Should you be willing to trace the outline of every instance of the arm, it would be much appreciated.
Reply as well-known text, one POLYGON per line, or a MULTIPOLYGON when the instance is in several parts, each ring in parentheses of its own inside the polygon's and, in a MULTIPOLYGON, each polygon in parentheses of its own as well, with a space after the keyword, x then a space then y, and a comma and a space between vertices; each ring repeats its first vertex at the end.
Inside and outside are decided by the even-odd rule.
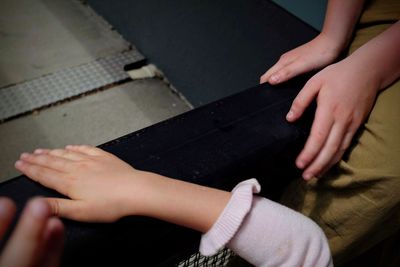
POLYGON ((348 148, 355 133, 368 116, 371 111, 378 92, 394 82, 400 75, 400 54, 399 50, 400 44, 400 22, 397 22, 388 29, 361 47, 345 59, 322 70, 310 79, 294 100, 287 117, 288 121, 295 121, 301 116, 308 105, 315 99, 317 100, 317 108, 310 134, 304 148, 296 160, 297 167, 304 169, 303 177, 307 179, 323 174, 334 164, 340 160, 344 152, 348 148))
MULTIPOLYGON (((295 122, 314 99, 317 103, 317 108, 309 136, 303 149, 296 160, 297 167, 303 170, 303 178, 307 180, 322 175, 341 159, 344 153, 349 146, 355 133, 371 112, 378 91, 385 88, 399 77, 399 55, 400 38, 399 21, 389 29, 364 45, 347 58, 322 70, 310 79, 295 99, 286 117, 289 122, 295 122)), ((268 82, 272 84, 280 83, 302 73, 323 67, 331 63, 349 42, 364 1, 339 1, 331 0, 328 4, 327 12, 323 29, 320 35, 308 43, 284 54, 278 62, 261 77, 261 82, 268 82)))
POLYGON ((240 183, 232 190, 232 197, 228 204, 211 229, 202 238, 200 245, 200 252, 205 255, 210 255, 215 253, 225 244, 237 254, 255 266, 325 266, 332 266, 330 251, 325 235, 319 227, 310 219, 295 211, 267 199, 252 195, 260 192, 260 186, 254 178, 240 183))
MULTIPOLYGON (((197 230, 205 234, 203 239, 212 240, 222 232, 229 233, 216 247, 212 247, 211 253, 215 252, 231 239, 236 240, 232 248, 249 260, 263 262, 271 258, 265 259, 265 255, 272 255, 276 242, 280 241, 288 243, 293 242, 304 248, 301 254, 313 259, 320 258, 319 250, 313 251, 310 240, 315 240, 325 252, 323 259, 328 262, 330 258, 327 242, 320 229, 307 218, 290 210, 265 199, 258 198, 257 203, 266 202, 254 210, 251 214, 265 213, 265 215, 254 219, 246 219, 247 223, 245 229, 252 229, 256 227, 260 231, 266 231, 275 242, 261 237, 256 233, 250 243, 246 240, 246 234, 241 234, 240 225, 252 205, 252 190, 247 190, 244 195, 241 190, 237 190, 232 193, 188 183, 147 172, 137 171, 114 156, 99 149, 85 146, 69 146, 64 150, 38 150, 33 154, 23 154, 20 160, 16 163, 16 167, 34 180, 71 198, 67 199, 52 198, 48 200, 54 214, 64 217, 81 221, 102 222, 114 221, 124 216, 133 215, 143 215, 167 221, 197 230), (257 253, 241 251, 240 247, 250 244, 259 248, 257 253), (289 231, 276 232, 277 226, 289 231), (263 220, 269 216, 273 216, 274 220, 263 220), (260 253, 270 250, 270 253, 260 253)), ((293 260, 304 262, 304 258, 298 256, 297 249, 292 246, 280 246, 286 253, 273 258, 280 261, 288 257, 293 260)))
POLYGON ((285 266, 289 267, 294 266, 320 266, 322 267, 333 266, 330 250, 325 234, 322 231, 313 221, 303 215, 269 200, 264 198, 254 197, 252 208, 246 217, 237 233, 228 244, 229 248, 255 266, 285 266))
POLYGON ((333 62, 338 56, 347 46, 351 38, 353 30, 363 7, 364 0, 347 1, 335 0, 329 0, 322 31, 318 36, 309 42, 282 55, 278 62, 273 66, 264 74, 260 77, 260 83, 268 82, 271 84, 277 84, 288 80, 293 77, 306 72, 324 67, 333 62))
POLYGON ((356 66, 364 71, 363 75, 368 75, 373 77, 377 82, 377 89, 380 90, 384 89, 400 77, 400 54, 399 50, 400 46, 400 20, 388 29, 361 47, 348 57, 348 61, 354 61, 356 66))
POLYGON ((229 200, 230 193, 169 178, 153 173, 136 170, 113 155, 97 148, 86 146, 70 146, 65 150, 37 150, 35 154, 24 153, 16 164, 16 168, 34 180, 73 199, 47 198, 54 215, 70 218, 78 221, 95 222, 112 222, 122 217, 131 215, 148 216, 191 228, 201 232, 207 231, 219 215, 229 200))

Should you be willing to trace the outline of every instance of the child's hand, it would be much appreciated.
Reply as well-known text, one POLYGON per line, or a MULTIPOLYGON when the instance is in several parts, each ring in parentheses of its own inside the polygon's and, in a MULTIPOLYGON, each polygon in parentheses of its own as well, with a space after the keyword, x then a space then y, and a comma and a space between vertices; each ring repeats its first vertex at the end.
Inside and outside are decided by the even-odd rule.
POLYGON ((141 171, 136 170, 113 155, 95 147, 85 146, 67 146, 66 149, 47 150, 37 149, 34 154, 23 153, 14 166, 30 178, 71 198, 71 199, 48 198, 53 214, 81 221, 104 222, 114 221, 124 216, 140 213, 141 202, 145 197, 146 191, 144 187, 149 179, 144 179, 141 171), (131 207, 137 204, 137 209, 131 207))
POLYGON ((47 198, 53 214, 75 220, 89 222, 111 222, 128 215, 141 215, 159 219, 194 229, 205 233, 213 225, 228 202, 231 196, 230 192, 223 191, 170 178, 153 173, 136 170, 113 155, 95 147, 85 146, 67 146, 66 149, 47 150, 37 149, 34 154, 22 154, 20 160, 15 163, 16 168, 34 180, 67 196, 72 199, 47 198))
POLYGON ((309 42, 290 51, 282 55, 277 63, 273 66, 264 74, 260 78, 260 83, 268 82, 271 84, 277 84, 288 80, 298 75, 306 72, 324 67, 331 63, 336 59, 340 52, 340 46, 335 41, 330 39, 327 35, 322 33, 309 42))
POLYGON ((310 79, 294 100, 287 117, 288 121, 292 122, 298 119, 310 103, 316 98, 317 102, 317 108, 309 137, 302 151, 296 160, 296 164, 299 168, 304 169, 303 177, 307 180, 315 176, 320 176, 341 159, 344 152, 349 146, 354 135, 357 130, 369 114, 373 106, 379 87, 379 82, 371 72, 370 66, 366 66, 359 62, 354 58, 349 57, 341 62, 328 66, 310 79))

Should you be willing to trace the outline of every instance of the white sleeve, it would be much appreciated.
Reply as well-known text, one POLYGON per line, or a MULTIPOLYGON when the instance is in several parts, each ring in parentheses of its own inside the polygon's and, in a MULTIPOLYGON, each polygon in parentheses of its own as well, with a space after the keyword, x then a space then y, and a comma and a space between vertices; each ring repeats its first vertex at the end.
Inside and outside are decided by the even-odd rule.
POLYGON ((239 184, 234 188, 232 196, 226 207, 210 230, 201 237, 200 252, 204 255, 212 255, 226 245, 245 260, 256 266, 285 266, 290 267, 301 266, 320 267, 333 266, 327 240, 323 232, 312 220, 297 212, 267 199, 259 197, 253 197, 253 193, 258 193, 261 189, 256 179, 250 179, 239 184))

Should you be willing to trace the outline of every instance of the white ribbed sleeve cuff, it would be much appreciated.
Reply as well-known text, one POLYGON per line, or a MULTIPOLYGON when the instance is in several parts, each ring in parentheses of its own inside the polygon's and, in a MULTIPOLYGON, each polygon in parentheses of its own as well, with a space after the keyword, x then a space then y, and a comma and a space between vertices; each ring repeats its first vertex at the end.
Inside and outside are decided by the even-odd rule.
POLYGON ((240 183, 233 189, 231 198, 227 205, 217 220, 208 232, 202 235, 199 252, 205 256, 209 256, 215 254, 229 242, 234 236, 240 227, 245 217, 250 210, 252 205, 253 193, 259 193, 261 189, 260 185, 256 179, 250 179, 240 183))

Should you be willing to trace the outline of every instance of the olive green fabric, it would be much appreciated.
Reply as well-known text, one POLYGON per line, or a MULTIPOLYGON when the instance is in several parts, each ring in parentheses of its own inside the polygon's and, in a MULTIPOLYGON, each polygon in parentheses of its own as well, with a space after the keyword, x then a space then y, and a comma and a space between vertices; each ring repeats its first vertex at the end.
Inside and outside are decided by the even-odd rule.
MULTIPOLYGON (((296 179, 286 191, 282 198, 282 203, 310 217, 317 222, 327 235, 336 266, 361 254, 382 241, 395 235, 400 229, 400 82, 399 80, 379 94, 373 109, 369 117, 353 140, 352 145, 348 150, 341 161, 319 180, 315 178, 309 182, 305 182, 301 179, 296 179)), ((361 18, 361 23, 356 31, 354 40, 350 46, 349 54, 363 44, 386 29, 391 25, 388 21, 395 21, 400 19, 400 1, 386 0, 382 1, 370 1, 361 18)))
POLYGON ((360 18, 359 22, 359 26, 362 27, 371 24, 376 24, 383 23, 391 21, 394 22, 400 19, 400 1, 396 0, 371 0, 366 2, 365 7, 360 18))
MULTIPOLYGON (((368 119, 360 129, 342 160, 323 177, 306 182, 299 177, 287 189, 282 198, 282 203, 310 217, 317 222, 327 235, 334 260, 335 266, 399 266, 400 258, 400 121, 400 82, 399 80, 379 94, 373 109, 368 119)), ((400 18, 400 0, 375 0, 367 2, 356 29, 353 40, 349 48, 349 54, 385 30, 400 18)), ((232 266, 252 266, 243 262, 233 261, 232 266)))
POLYGON ((393 234, 400 229, 400 146, 399 142, 400 134, 400 83, 398 82, 380 94, 368 120, 354 140, 353 145, 343 159, 323 177, 318 180, 314 179, 307 183, 300 179, 296 179, 284 194, 282 202, 286 205, 310 217, 319 224, 324 231, 328 238, 335 263, 339 263, 365 251, 374 245, 393 234))

